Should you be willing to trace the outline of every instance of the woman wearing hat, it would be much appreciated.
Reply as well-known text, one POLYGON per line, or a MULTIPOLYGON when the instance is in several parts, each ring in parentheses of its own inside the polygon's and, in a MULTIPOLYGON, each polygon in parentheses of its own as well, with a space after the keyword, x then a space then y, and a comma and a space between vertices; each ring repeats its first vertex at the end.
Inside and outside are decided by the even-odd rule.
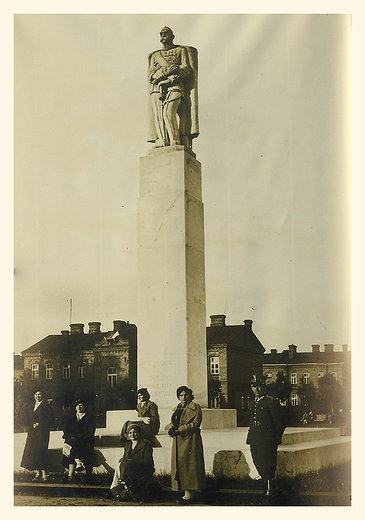
POLYGON ((63 449, 63 456, 62 463, 68 470, 68 480, 71 481, 74 479, 74 473, 85 471, 87 476, 91 476, 93 467, 94 436, 96 425, 94 416, 87 411, 86 404, 80 400, 75 403, 75 412, 68 413, 63 422, 63 438, 65 442, 63 449))
POLYGON ((273 397, 266 394, 266 390, 265 379, 255 377, 251 382, 251 386, 255 399, 252 408, 252 415, 246 443, 250 445, 250 449, 253 461, 258 472, 265 484, 265 494, 268 496, 273 493, 273 480, 275 476, 278 446, 282 441, 282 436, 285 426, 279 401, 273 397))
POLYGON ((129 497, 136 501, 143 501, 146 497, 148 484, 155 470, 153 458, 153 450, 150 443, 147 439, 142 438, 142 431, 139 424, 130 422, 126 428, 127 441, 124 449, 124 453, 115 472, 111 487, 111 491, 116 498, 123 499, 129 497))
POLYGON ((180 504, 188 504, 192 502, 194 498, 194 492, 200 491, 206 487, 206 481, 203 446, 200 430, 202 418, 202 412, 199 404, 193 402, 194 396, 192 390, 186 386, 182 386, 177 389, 176 395, 180 402, 173 411, 169 427, 168 434, 173 438, 173 442, 171 456, 171 475, 172 489, 176 491, 181 489, 185 493, 179 501, 180 504))

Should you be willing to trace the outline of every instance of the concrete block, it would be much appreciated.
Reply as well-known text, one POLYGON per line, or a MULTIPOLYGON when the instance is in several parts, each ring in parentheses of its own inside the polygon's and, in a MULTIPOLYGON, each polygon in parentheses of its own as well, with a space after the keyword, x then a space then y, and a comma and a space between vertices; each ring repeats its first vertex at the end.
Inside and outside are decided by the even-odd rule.
POLYGON ((202 408, 202 430, 216 429, 220 430, 230 428, 235 428, 237 425, 237 411, 234 409, 214 409, 202 408))
POLYGON ((242 451, 238 450, 225 450, 217 452, 214 456, 213 465, 213 472, 214 476, 218 477, 229 478, 243 478, 249 476, 250 472, 250 468, 242 451))
POLYGON ((350 437, 338 437, 340 438, 327 439, 320 441, 313 441, 309 443, 298 444, 291 447, 283 446, 279 447, 277 464, 277 476, 290 478, 313 471, 336 466, 351 460, 351 441, 350 437))

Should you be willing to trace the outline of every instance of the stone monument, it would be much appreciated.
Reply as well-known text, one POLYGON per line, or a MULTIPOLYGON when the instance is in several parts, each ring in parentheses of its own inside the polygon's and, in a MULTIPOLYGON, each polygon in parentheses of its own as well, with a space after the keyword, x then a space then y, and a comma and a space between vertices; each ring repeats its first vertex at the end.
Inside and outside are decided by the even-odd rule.
POLYGON ((176 389, 181 385, 188 385, 194 392, 196 401, 203 407, 207 407, 206 311, 205 302, 204 219, 202 197, 201 166, 192 149, 192 140, 199 135, 197 83, 198 63, 196 48, 173 44, 174 36, 170 28, 164 27, 159 34, 162 48, 149 55, 148 79, 150 87, 150 98, 149 102, 150 122, 148 141, 155 144, 140 160, 140 195, 138 199, 137 233, 138 239, 138 386, 148 388, 154 401, 159 405, 160 410, 170 411, 177 404, 176 389))

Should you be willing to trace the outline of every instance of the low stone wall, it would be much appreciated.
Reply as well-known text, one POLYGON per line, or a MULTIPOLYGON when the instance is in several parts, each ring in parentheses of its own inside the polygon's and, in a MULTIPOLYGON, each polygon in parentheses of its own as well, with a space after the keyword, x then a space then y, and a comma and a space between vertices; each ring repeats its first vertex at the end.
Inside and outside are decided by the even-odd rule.
MULTIPOLYGON (((342 436, 333 428, 308 430, 310 429, 287 428, 284 435, 284 443, 279 446, 278 454, 277 475, 283 477, 293 477, 300 474, 326 467, 335 466, 344 462, 351 460, 351 438, 342 436), (290 441, 285 443, 285 437, 290 441)), ((228 477, 236 477, 249 476, 255 479, 258 475, 252 460, 249 447, 246 443, 247 428, 237 428, 218 430, 202 430, 206 473, 228 477)), ((123 450, 119 443, 119 435, 113 435, 105 429, 97 429, 95 437, 95 446, 98 459, 94 472, 106 472, 100 462, 105 458, 108 465, 115 468, 123 454, 123 450)), ((171 453, 172 440, 165 432, 157 436, 161 444, 161 448, 154 448, 154 460, 157 473, 169 473, 171 453)), ((54 471, 62 471, 61 463, 63 439, 61 431, 52 431, 49 446, 51 464, 54 471)), ((14 434, 14 471, 21 471, 20 462, 26 438, 26 433, 14 434)))

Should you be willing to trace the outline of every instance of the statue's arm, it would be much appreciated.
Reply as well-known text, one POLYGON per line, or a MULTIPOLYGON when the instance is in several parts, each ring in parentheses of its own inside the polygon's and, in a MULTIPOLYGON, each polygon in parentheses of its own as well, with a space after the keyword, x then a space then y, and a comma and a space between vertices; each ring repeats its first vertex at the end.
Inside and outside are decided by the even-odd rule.
POLYGON ((181 47, 181 61, 178 74, 180 79, 184 80, 188 78, 189 77, 191 73, 191 69, 190 65, 187 51, 185 47, 181 47))
POLYGON ((180 56, 180 65, 174 64, 167 67, 160 64, 153 54, 152 57, 151 55, 149 73, 148 78, 150 83, 158 84, 162 81, 169 83, 168 79, 173 80, 173 81, 177 79, 183 81, 188 78, 191 72, 188 56, 187 50, 182 46, 180 56), (171 76, 175 76, 172 79, 171 76))

